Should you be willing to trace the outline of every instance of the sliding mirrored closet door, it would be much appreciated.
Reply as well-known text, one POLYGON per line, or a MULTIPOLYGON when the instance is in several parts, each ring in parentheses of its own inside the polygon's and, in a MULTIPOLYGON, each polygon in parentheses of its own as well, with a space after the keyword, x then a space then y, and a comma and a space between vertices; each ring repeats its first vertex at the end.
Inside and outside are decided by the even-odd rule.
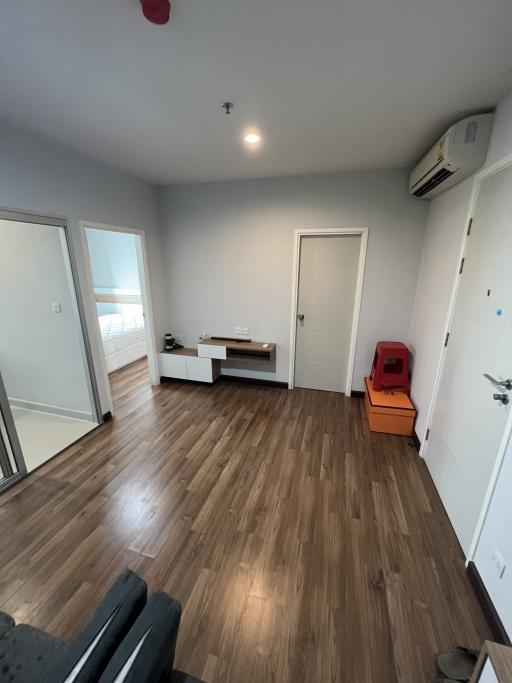
MULTIPOLYGON (((75 285, 75 281, 64 222, 7 212, 0 212, 0 374, 5 394, 3 410, 5 425, 13 424, 21 451, 26 470, 30 472, 95 428, 99 422, 98 405, 86 340, 75 285)), ((10 469, 4 455, 2 469, 10 469)))
POLYGON ((0 377, 0 490, 9 485, 25 474, 26 470, 15 428, 4 387, 0 377))

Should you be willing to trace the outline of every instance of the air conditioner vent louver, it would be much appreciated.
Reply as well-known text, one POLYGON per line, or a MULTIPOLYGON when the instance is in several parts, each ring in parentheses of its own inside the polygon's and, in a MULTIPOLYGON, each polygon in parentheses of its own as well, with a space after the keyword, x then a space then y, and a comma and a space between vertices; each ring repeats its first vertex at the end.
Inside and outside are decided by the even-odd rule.
POLYGON ((432 190, 435 187, 453 174, 453 171, 443 168, 431 177, 427 183, 423 185, 412 194, 417 197, 421 197, 432 190))

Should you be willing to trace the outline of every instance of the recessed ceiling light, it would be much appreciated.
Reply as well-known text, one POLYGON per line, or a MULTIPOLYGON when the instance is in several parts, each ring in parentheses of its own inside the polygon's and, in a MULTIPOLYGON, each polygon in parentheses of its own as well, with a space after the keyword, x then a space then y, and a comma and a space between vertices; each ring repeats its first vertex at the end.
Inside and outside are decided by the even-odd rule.
POLYGON ((261 135, 255 132, 250 132, 245 135, 243 139, 246 143, 250 145, 254 145, 258 144, 261 140, 261 135))

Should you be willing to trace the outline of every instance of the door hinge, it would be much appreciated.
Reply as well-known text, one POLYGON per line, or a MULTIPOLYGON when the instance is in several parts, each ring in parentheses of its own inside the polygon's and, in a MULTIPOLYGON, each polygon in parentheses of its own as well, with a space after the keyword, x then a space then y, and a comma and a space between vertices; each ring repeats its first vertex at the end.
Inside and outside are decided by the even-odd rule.
POLYGON ((459 272, 459 276, 463 271, 465 260, 464 256, 461 261, 459 272))
POLYGON ((430 428, 428 428, 425 435, 425 441, 428 441, 430 433, 430 428))
POLYGON ((467 236, 469 236, 471 232, 473 220, 473 218, 470 218, 468 225, 467 234, 467 236))
POLYGON ((444 345, 445 348, 448 344, 449 338, 450 337, 450 333, 448 331, 446 334, 444 345))

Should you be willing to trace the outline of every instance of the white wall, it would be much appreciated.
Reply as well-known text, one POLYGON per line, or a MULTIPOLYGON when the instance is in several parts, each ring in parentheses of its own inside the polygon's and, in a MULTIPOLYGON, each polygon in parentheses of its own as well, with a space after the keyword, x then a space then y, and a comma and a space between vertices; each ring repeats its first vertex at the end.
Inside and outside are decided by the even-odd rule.
POLYGON ((496 110, 492 134, 486 161, 487 166, 492 164, 501 159, 508 154, 512 152, 512 92, 509 96, 500 102, 496 110))
MULTIPOLYGON (((512 477, 512 438, 508 444, 505 455, 476 550, 474 561, 508 634, 512 639, 512 491, 511 487, 512 477), (505 561, 507 567, 503 578, 499 579, 492 557, 494 549, 498 549, 505 561)), ((497 107, 493 132, 486 162, 487 166, 512 153, 512 94, 497 107)))
MULTIPOLYGON (((2 124, 0 146, 0 207, 67 216, 81 282, 84 282, 84 256, 79 227, 80 220, 126 227, 143 228, 146 232, 157 340, 163 335, 166 310, 166 299, 159 238, 159 219, 156 198, 156 190, 153 186, 6 124, 2 124)), ((88 325, 93 332, 91 338, 103 412, 109 409, 107 386, 101 373, 101 344, 97 330, 95 304, 92 292, 84 291, 88 325)))
POLYGON ((511 493, 512 471, 512 438, 508 446, 477 548, 473 559, 490 596, 508 634, 512 638, 512 498, 511 493), (497 549, 507 565, 503 576, 500 580, 492 555, 497 549))
POLYGON ((275 372, 237 371, 283 381, 288 381, 290 307, 291 301, 293 231, 298 228, 368 226, 369 240, 353 384, 355 390, 363 390, 363 378, 370 370, 375 344, 380 339, 406 340, 412 308, 427 206, 407 196, 407 173, 400 170, 384 170, 167 187, 161 190, 162 220, 170 309, 168 320, 169 331, 183 335, 186 345, 193 345, 201 333, 233 335, 235 325, 248 326, 252 339, 276 342, 278 346, 275 372))
POLYGON ((58 412, 89 420, 93 420, 94 410, 90 400, 86 370, 81 345, 81 329, 74 305, 62 241, 64 236, 60 228, 0 220, 0 366, 7 395, 14 405, 58 412), (51 302, 58 302, 61 307, 60 313, 51 312, 51 302))
POLYGON ((468 178, 460 184, 440 195, 430 202, 412 317, 409 333, 408 343, 414 358, 411 388, 411 397, 417 409, 417 418, 415 424, 415 430, 419 438, 423 442, 427 426, 428 412, 434 388, 436 373, 444 342, 450 300, 458 271, 458 262, 463 236, 466 229, 466 218, 472 186, 472 179, 468 178))

